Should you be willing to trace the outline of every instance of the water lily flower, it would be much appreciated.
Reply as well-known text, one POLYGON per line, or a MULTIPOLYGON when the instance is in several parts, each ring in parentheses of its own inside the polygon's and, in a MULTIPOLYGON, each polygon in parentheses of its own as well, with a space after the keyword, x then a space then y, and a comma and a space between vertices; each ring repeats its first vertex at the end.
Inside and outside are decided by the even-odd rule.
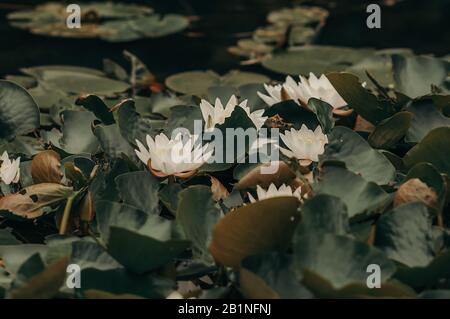
POLYGON ((11 161, 6 150, 0 157, 0 178, 4 183, 8 185, 12 183, 17 183, 19 182, 20 174, 20 157, 16 159, 11 161))
POLYGON ((309 80, 302 76, 300 76, 300 82, 297 83, 292 77, 288 76, 283 84, 275 85, 276 86, 265 85, 265 89, 269 95, 262 94, 260 91, 257 95, 267 103, 270 106, 281 101, 293 99, 298 105, 307 105, 310 98, 316 98, 328 103, 333 107, 335 113, 342 113, 340 114, 349 113, 341 108, 348 105, 339 94, 325 75, 322 74, 318 79, 313 73, 310 73, 309 80))
POLYGON ((312 161, 317 162, 318 160, 318 155, 321 155, 324 151, 325 144, 328 144, 328 138, 322 131, 321 127, 319 126, 313 131, 309 129, 303 124, 300 130, 296 130, 293 128, 289 131, 287 131, 283 134, 279 134, 282 140, 288 149, 280 147, 281 152, 285 155, 291 158, 297 158, 300 162, 300 164, 305 166, 310 165, 312 161))
MULTIPOLYGON (((265 190, 259 185, 257 185, 257 194, 258 200, 261 200, 275 197, 292 196, 297 198, 301 201, 301 187, 298 187, 294 192, 291 187, 284 184, 282 184, 277 190, 277 187, 272 183, 271 183, 268 188, 269 189, 265 190)), ((257 201, 250 193, 248 193, 249 199, 251 203, 253 203, 257 201)))
POLYGON ((216 125, 223 124, 228 117, 230 117, 236 106, 242 107, 254 124, 257 129, 260 129, 266 121, 267 117, 263 117, 264 110, 259 110, 252 112, 247 105, 247 100, 245 100, 238 105, 238 100, 235 95, 232 95, 229 100, 224 107, 220 99, 216 98, 214 106, 209 103, 208 101, 204 100, 201 101, 200 106, 203 118, 205 122, 205 131, 212 131, 216 125))
POLYGON ((163 132, 153 139, 150 135, 146 135, 146 139, 148 150, 140 141, 136 140, 139 150, 135 150, 136 154, 141 161, 145 163, 151 172, 158 177, 163 177, 171 175, 186 178, 194 175, 198 168, 201 166, 211 157, 214 150, 211 144, 208 143, 202 146, 197 135, 190 135, 187 137, 179 133, 173 139, 169 139, 163 132))
POLYGON ((258 96, 268 105, 271 106, 277 103, 288 100, 293 100, 299 104, 297 91, 298 89, 298 85, 291 76, 287 76, 286 80, 283 84, 271 85, 264 84, 264 87, 269 95, 262 94, 261 92, 257 92, 258 96))

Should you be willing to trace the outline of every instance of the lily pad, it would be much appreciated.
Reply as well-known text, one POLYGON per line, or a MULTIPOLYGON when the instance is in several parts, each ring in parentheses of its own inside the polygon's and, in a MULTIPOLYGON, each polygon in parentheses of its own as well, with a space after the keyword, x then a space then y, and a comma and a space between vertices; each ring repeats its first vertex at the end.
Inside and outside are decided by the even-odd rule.
POLYGON ((201 254, 201 258, 205 260, 211 259, 209 255, 208 249, 211 239, 213 227, 223 215, 218 205, 212 198, 212 193, 209 186, 196 185, 187 188, 179 193, 179 201, 177 213, 177 220, 180 224, 186 238, 192 241, 193 245, 201 254))
POLYGON ((427 162, 431 164, 442 173, 450 175, 450 158, 448 155, 450 151, 450 143, 448 142, 450 139, 450 127, 441 127, 433 130, 424 137, 421 142, 412 148, 405 156, 403 160, 407 168, 410 168, 416 164, 423 162, 427 162))
POLYGON ((255 73, 235 71, 231 71, 225 75, 221 76, 212 71, 187 71, 189 72, 178 73, 167 78, 165 82, 168 87, 174 91, 185 94, 190 94, 205 97, 208 95, 208 89, 211 87, 221 85, 229 85, 237 88, 242 85, 254 83, 265 83, 270 81, 269 77, 255 73))
POLYGON ((359 215, 366 215, 383 209, 388 205, 391 200, 391 196, 385 192, 375 183, 366 181, 365 179, 341 167, 327 166, 323 167, 317 183, 313 185, 314 191, 318 194, 328 194, 339 198, 347 205, 349 218, 355 217, 359 215))
POLYGON ((263 200, 237 209, 228 213, 215 225, 212 235, 212 241, 209 247, 210 252, 217 263, 231 267, 238 268, 242 259, 249 256, 274 250, 282 250, 286 249, 294 229, 298 221, 298 214, 297 209, 299 205, 298 200, 293 197, 280 197, 263 200))
POLYGON ((445 85, 450 69, 450 62, 432 57, 420 56, 410 56, 394 55, 393 59, 394 77, 397 84, 398 90, 413 98, 425 95, 430 93, 432 85, 439 87, 445 91, 443 92, 449 92, 445 85))
POLYGON ((12 82, 8 81, 0 80, 0 140, 12 140, 15 136, 27 134, 34 130, 39 128, 40 124, 39 109, 36 103, 28 92, 20 86, 12 82))
POLYGON ((436 106, 431 98, 424 98, 414 101, 405 109, 413 115, 412 119, 411 126, 406 136, 406 141, 408 142, 415 143, 419 142, 432 130, 439 127, 450 127, 450 118, 444 116, 436 106))
POLYGON ((66 21, 72 12, 67 12, 64 4, 53 2, 49 2, 38 6, 33 10, 19 11, 11 13, 8 16, 12 26, 23 29, 26 29, 35 34, 58 37, 79 38, 100 38, 107 41, 116 42, 124 42, 149 37, 160 37, 181 31, 189 25, 189 21, 186 17, 175 14, 170 14, 162 17, 154 13, 153 9, 141 5, 109 2, 105 3, 98 2, 90 3, 79 3, 82 23, 80 28, 67 28, 66 21))
POLYGON ((410 267, 422 267, 428 265, 434 257, 434 250, 431 240, 432 236, 431 221, 427 208, 423 203, 409 203, 400 206, 382 216, 376 225, 376 230, 375 245, 386 253, 389 258, 410 267))
POLYGON ((370 264, 375 264, 380 266, 381 274, 381 281, 385 282, 395 273, 396 269, 395 264, 380 250, 366 244, 341 235, 329 234, 309 234, 306 236, 298 236, 294 238, 294 261, 298 275, 302 277, 306 271, 313 273, 328 281, 333 287, 338 289, 354 283, 363 283, 365 284, 368 276, 367 269, 370 264))
POLYGON ((272 71, 285 74, 296 75, 307 75, 311 72, 317 75, 333 71, 343 71, 351 65, 357 63, 373 52, 371 49, 356 49, 341 47, 309 45, 291 49, 285 52, 276 53, 264 60, 261 65, 272 71))
POLYGON ((348 169, 357 174, 360 174, 365 180, 381 184, 387 184, 394 179, 395 172, 395 168, 383 154, 378 151, 373 149, 361 136, 349 129, 343 126, 339 126, 334 128, 329 137, 329 142, 325 147, 325 152, 319 158, 321 164, 331 161, 336 161, 343 162, 348 169))

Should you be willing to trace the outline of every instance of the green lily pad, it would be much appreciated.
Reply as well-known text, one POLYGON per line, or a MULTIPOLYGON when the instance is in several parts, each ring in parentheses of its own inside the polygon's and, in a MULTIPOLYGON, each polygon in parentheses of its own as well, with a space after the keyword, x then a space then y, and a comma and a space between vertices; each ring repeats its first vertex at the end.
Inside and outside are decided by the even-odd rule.
POLYGON ((335 122, 333 115, 333 110, 332 106, 325 102, 319 99, 311 98, 308 102, 308 108, 315 113, 324 133, 326 134, 330 133, 334 126, 335 122))
POLYGON ((326 280, 331 284, 333 288, 339 289, 351 284, 360 283, 366 283, 368 275, 367 269, 369 265, 374 264, 379 265, 381 272, 381 283, 385 282, 395 273, 396 269, 395 264, 380 250, 359 241, 354 240, 345 236, 332 234, 309 234, 306 236, 295 236, 293 245, 295 269, 298 275, 302 277, 305 271, 311 272, 326 280))
POLYGON ((63 123, 62 130, 63 136, 60 142, 61 145, 65 151, 72 154, 87 153, 95 153, 98 149, 99 144, 92 131, 93 121, 97 118, 91 112, 73 111, 69 110, 62 113, 63 123))
POLYGON ((24 135, 39 128, 40 124, 39 109, 36 103, 28 92, 20 86, 12 82, 8 81, 0 80, 0 140, 11 140, 18 135, 24 135))
POLYGON ((115 123, 114 125, 104 126, 99 126, 94 129, 94 134, 97 138, 101 148, 108 156, 112 158, 116 158, 120 157, 124 154, 131 158, 135 158, 135 154, 134 150, 126 140, 122 136, 118 126, 115 123))
POLYGON ((340 198, 347 206, 349 218, 353 218, 359 215, 363 215, 370 214, 383 209, 388 205, 391 200, 391 196, 385 192, 375 183, 366 181, 364 178, 341 167, 324 166, 317 182, 314 186, 314 191, 318 194, 328 194, 340 198))
POLYGON ((312 297, 311 293, 303 286, 300 283, 296 278, 293 265, 292 256, 285 254, 274 252, 245 258, 241 263, 241 268, 239 277, 241 289, 245 297, 251 299, 274 299, 285 298, 289 299, 294 298, 308 298, 312 297))
POLYGON ((386 149, 393 148, 407 133, 410 128, 412 121, 414 124, 414 114, 409 112, 399 112, 389 118, 384 120, 378 124, 373 132, 369 135, 368 141, 371 146, 375 148, 382 148, 386 149))
POLYGON ((224 85, 232 86, 237 88, 242 85, 254 83, 265 83, 270 81, 269 77, 255 73, 235 71, 231 71, 225 75, 221 76, 212 71, 187 71, 189 72, 184 72, 173 75, 167 78, 165 82, 168 87, 174 91, 185 94, 190 94, 205 97, 208 95, 208 89, 213 86, 224 85))
POLYGON ((146 171, 139 171, 135 172, 131 172, 120 175, 114 179, 115 181, 121 197, 124 203, 135 207, 149 214, 158 214, 159 211, 158 206, 158 189, 160 185, 158 179, 146 171))
POLYGON ((413 114, 413 116, 410 129, 408 131, 406 137, 406 142, 416 143, 420 142, 430 131, 436 128, 441 127, 450 127, 450 118, 444 116, 436 106, 431 98, 424 98, 414 101, 405 109, 409 112, 413 114))
POLYGON ((343 126, 339 126, 334 128, 329 137, 329 142, 325 147, 325 152, 319 158, 321 164, 331 161, 337 161, 345 163, 345 166, 351 171, 362 176, 365 180, 381 184, 387 184, 394 179, 395 173, 395 168, 383 154, 376 150, 372 149, 370 145, 359 135, 353 131, 343 126))
POLYGON ((410 267, 422 267, 427 265, 434 259, 434 251, 431 239, 431 219, 426 206, 422 203, 409 203, 397 207, 391 211, 383 215, 376 224, 376 230, 375 245, 386 253, 389 258, 410 267))
POLYGON ((212 198, 212 193, 210 187, 201 185, 195 185, 187 188, 179 193, 179 200, 177 212, 177 220, 180 224, 184 234, 193 244, 200 254, 201 259, 211 262, 212 260, 208 251, 208 247, 211 241, 212 231, 214 226, 223 215, 217 203, 212 198))
POLYGON ((431 164, 442 173, 450 175, 450 157, 447 155, 450 154, 450 143, 448 142, 450 139, 450 127, 442 127, 434 129, 430 132, 422 139, 420 143, 413 147, 405 156, 403 160, 407 168, 410 168, 415 165, 422 162, 427 162, 431 164))
POLYGON ((381 100, 364 88, 358 77, 349 73, 331 73, 326 75, 333 86, 344 100, 347 102, 348 106, 356 111, 362 117, 375 125, 395 114, 396 110, 393 104, 387 100, 381 100))
POLYGON ((320 233, 318 232, 332 233, 340 235, 344 235, 348 233, 350 229, 349 226, 349 222, 347 208, 344 202, 338 198, 327 194, 319 194, 305 202, 301 209, 302 214, 302 218, 297 230, 298 233, 320 233))
POLYGON ((120 131, 121 135, 130 143, 135 146, 136 142, 136 139, 144 143, 147 134, 151 135, 155 135, 156 131, 152 129, 152 123, 150 119, 142 117, 135 110, 135 105, 133 100, 129 99, 121 102, 119 106, 118 113, 118 124, 120 131))
POLYGON ((119 227, 112 226, 110 230, 109 240, 107 245, 108 251, 111 255, 128 269, 134 273, 139 274, 143 274, 163 266, 170 262, 188 248, 190 244, 188 241, 180 240, 172 240, 162 241, 119 227))
POLYGON ((264 60, 261 65, 272 71, 285 74, 296 75, 307 75, 311 72, 317 75, 333 71, 343 71, 351 65, 360 61, 373 52, 371 49, 356 49, 341 47, 309 45, 291 49, 285 52, 276 53, 264 60))
POLYGON ((444 92, 449 92, 445 85, 450 69, 450 63, 444 60, 431 57, 421 56, 409 56, 395 55, 392 57, 394 72, 394 77, 399 91, 413 98, 425 95, 430 93, 432 84, 444 90, 444 92))
POLYGON ((8 18, 12 26, 23 29, 26 29, 35 34, 58 37, 79 38, 99 38, 107 41, 116 42, 124 42, 149 37, 153 38, 164 36, 181 31, 189 25, 189 21, 186 17, 175 14, 170 14, 162 17, 154 13, 152 9, 146 6, 124 3, 103 3, 99 2, 89 3, 80 3, 82 24, 80 28, 67 28, 66 21, 69 16, 70 12, 66 12, 66 5, 54 2, 50 2, 38 6, 33 10, 19 11, 8 14, 8 18))
POLYGON ((88 96, 83 96, 79 98, 76 102, 77 105, 81 105, 89 111, 90 111, 100 120, 106 125, 114 124, 115 122, 113 115, 109 108, 103 101, 101 98, 95 95, 86 95, 88 96))

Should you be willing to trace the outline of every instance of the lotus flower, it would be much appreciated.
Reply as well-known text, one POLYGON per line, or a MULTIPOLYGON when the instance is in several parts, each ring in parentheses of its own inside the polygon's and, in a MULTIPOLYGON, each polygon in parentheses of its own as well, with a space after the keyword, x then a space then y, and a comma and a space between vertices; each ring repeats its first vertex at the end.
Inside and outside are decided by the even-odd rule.
MULTIPOLYGON (((275 197, 292 196, 297 198, 301 201, 301 187, 299 187, 294 191, 292 191, 292 188, 283 184, 277 189, 277 187, 272 183, 271 183, 267 191, 262 188, 261 186, 257 185, 257 194, 258 200, 261 200, 275 197)), ((248 193, 249 199, 251 203, 253 203, 257 201, 250 193, 248 193)))
POLYGON ((215 106, 211 105, 208 101, 204 100, 201 101, 200 106, 203 118, 205 122, 205 131, 212 131, 216 125, 223 124, 228 117, 230 117, 236 106, 243 108, 258 130, 262 127, 268 117, 263 117, 264 110, 259 110, 252 112, 247 105, 247 100, 245 100, 239 104, 237 99, 235 95, 232 95, 227 103, 224 108, 222 103, 218 97, 215 101, 215 106))
POLYGON ((313 131, 309 129, 303 124, 300 130, 296 130, 293 128, 289 131, 287 131, 283 134, 279 134, 282 140, 288 149, 280 147, 281 152, 285 155, 291 158, 295 158, 299 159, 301 165, 309 165, 313 161, 318 162, 318 155, 321 155, 324 151, 324 147, 328 142, 328 138, 322 131, 321 127, 319 126, 313 131))
POLYGON ((5 151, 0 158, 0 178, 4 183, 8 185, 12 183, 17 183, 19 182, 20 174, 20 157, 16 159, 11 161, 8 155, 7 151, 5 151))
POLYGON ((314 98, 319 99, 331 105, 335 112, 343 114, 344 112, 348 114, 348 111, 339 110, 343 107, 348 105, 332 85, 328 78, 322 74, 319 79, 311 72, 308 80, 304 76, 300 76, 300 82, 298 83, 290 76, 287 77, 285 82, 281 85, 270 86, 265 84, 265 88, 269 96, 258 92, 259 97, 265 101, 269 106, 282 101, 291 99, 300 105, 307 105, 310 98, 314 98))
POLYGON ((136 140, 139 150, 135 150, 136 154, 141 161, 144 162, 153 174, 159 177, 164 177, 170 175, 186 178, 192 176, 200 166, 201 166, 212 156, 213 148, 210 144, 201 145, 198 140, 199 135, 190 135, 186 141, 181 133, 177 134, 174 139, 170 139, 162 133, 153 138, 147 134, 146 139, 148 150, 140 141, 136 140))

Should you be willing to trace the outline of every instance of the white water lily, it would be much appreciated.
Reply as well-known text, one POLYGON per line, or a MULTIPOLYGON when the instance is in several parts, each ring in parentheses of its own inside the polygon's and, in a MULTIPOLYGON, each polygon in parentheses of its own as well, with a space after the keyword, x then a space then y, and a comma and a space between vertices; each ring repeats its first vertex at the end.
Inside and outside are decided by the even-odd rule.
POLYGON ((257 95, 267 103, 270 106, 276 103, 286 100, 291 99, 300 105, 307 105, 310 98, 316 98, 328 103, 335 109, 339 109, 347 105, 343 98, 339 94, 325 75, 322 74, 318 79, 313 73, 310 73, 309 80, 302 76, 300 76, 300 82, 297 83, 292 77, 288 76, 283 84, 275 85, 276 86, 265 85, 265 89, 269 95, 262 94, 260 91, 257 95))
MULTIPOLYGON (((258 200, 261 200, 275 197, 292 196, 297 198, 301 201, 301 187, 298 187, 294 192, 291 187, 284 184, 282 184, 277 190, 277 187, 272 183, 271 183, 268 188, 269 189, 265 190, 259 185, 257 185, 257 194, 258 200)), ((257 201, 250 193, 248 193, 249 199, 251 203, 253 203, 257 201)))
POLYGON ((205 122, 205 131, 212 131, 216 125, 223 124, 227 118, 231 116, 236 106, 242 107, 246 113, 252 121, 258 130, 262 127, 268 117, 263 117, 264 110, 258 110, 251 113, 250 107, 247 106, 247 100, 245 100, 238 105, 238 100, 235 95, 232 95, 224 107, 219 98, 216 98, 214 106, 209 103, 208 101, 204 100, 201 101, 200 106, 203 118, 205 122))
POLYGON ((286 76, 286 80, 283 84, 271 85, 264 84, 264 87, 269 95, 266 95, 260 92, 257 92, 258 96, 268 105, 271 106, 282 101, 289 100, 291 99, 300 104, 297 98, 298 94, 297 89, 298 91, 298 85, 291 76, 286 76))
POLYGON ((146 164, 153 174, 160 177, 171 175, 182 177, 188 177, 194 174, 199 167, 201 166, 212 156, 213 148, 211 144, 206 144, 202 146, 199 142, 199 135, 189 135, 186 139, 180 132, 173 139, 169 139, 163 132, 153 139, 150 135, 146 135, 146 139, 148 150, 140 141, 136 140, 139 150, 135 150, 136 154, 140 160, 146 164))
POLYGON ((288 149, 280 147, 281 152, 285 155, 291 158, 296 157, 302 165, 309 165, 312 161, 317 162, 319 157, 324 151, 325 144, 328 144, 328 138, 322 131, 321 127, 319 126, 313 131, 309 129, 303 124, 300 130, 296 130, 293 128, 289 131, 287 131, 283 134, 279 134, 282 140, 288 149))
POLYGON ((12 183, 17 183, 19 182, 20 174, 20 157, 16 159, 11 161, 6 150, 4 152, 0 158, 0 180, 4 182, 4 183, 8 185, 12 183))

